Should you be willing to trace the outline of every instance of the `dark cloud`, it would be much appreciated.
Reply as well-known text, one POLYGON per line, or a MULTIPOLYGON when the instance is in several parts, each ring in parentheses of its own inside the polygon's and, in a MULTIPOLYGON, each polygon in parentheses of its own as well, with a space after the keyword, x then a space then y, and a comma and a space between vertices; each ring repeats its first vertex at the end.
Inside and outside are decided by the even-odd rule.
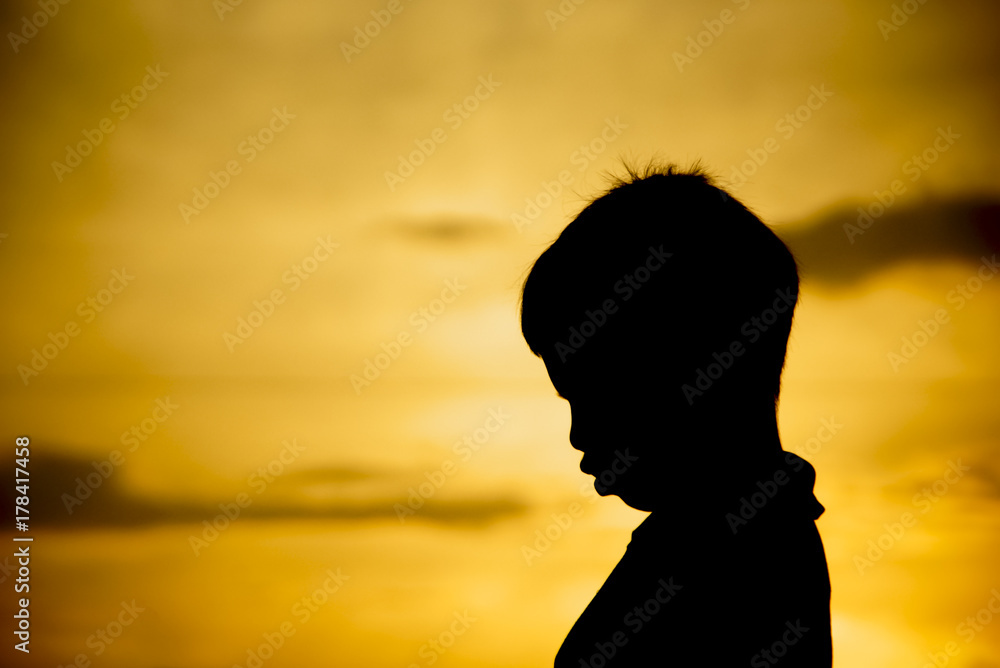
MULTIPOLYGON (((349 486, 372 480, 383 482, 378 488, 383 490, 396 474, 335 467, 290 473, 275 479, 259 496, 251 486, 211 500, 156 499, 132 493, 122 485, 123 473, 116 471, 92 490, 83 485, 89 475, 97 482, 93 460, 69 455, 49 456, 31 458, 31 482, 30 524, 32 529, 49 527, 70 528, 123 527, 176 523, 199 523, 222 513, 219 504, 232 504, 240 490, 246 492, 253 502, 240 510, 240 517, 264 520, 305 519, 360 520, 397 519, 395 504, 407 505, 406 492, 402 487, 397 494, 381 492, 343 495, 318 503, 301 495, 302 487, 319 484, 348 490, 349 486), (72 513, 67 510, 66 498, 77 495, 80 489, 81 504, 71 503, 72 513)), ((479 525, 486 524, 526 512, 528 506, 514 497, 487 493, 479 497, 457 498, 430 498, 416 511, 415 516, 430 521, 479 525)), ((2 499, 5 508, 13 508, 14 489, 5 485, 2 499)), ((8 524, 13 524, 14 518, 6 518, 8 524)))
POLYGON ((291 472, 283 476, 302 484, 350 483, 369 480, 377 477, 378 473, 366 469, 350 467, 327 467, 291 472))
POLYGON ((375 225, 372 229, 395 236, 422 242, 441 244, 460 244, 495 240, 511 233, 512 227, 494 220, 478 219, 470 219, 462 217, 439 217, 432 218, 389 222, 375 225))
POLYGON ((880 209, 871 202, 839 207, 806 223, 781 226, 774 230, 795 253, 803 279, 838 284, 848 284, 863 280, 880 271, 905 262, 957 261, 978 264, 984 255, 989 256, 1000 251, 1000 200, 986 197, 971 197, 904 205, 899 203, 885 209, 880 217, 862 217, 859 207, 874 214, 880 209))

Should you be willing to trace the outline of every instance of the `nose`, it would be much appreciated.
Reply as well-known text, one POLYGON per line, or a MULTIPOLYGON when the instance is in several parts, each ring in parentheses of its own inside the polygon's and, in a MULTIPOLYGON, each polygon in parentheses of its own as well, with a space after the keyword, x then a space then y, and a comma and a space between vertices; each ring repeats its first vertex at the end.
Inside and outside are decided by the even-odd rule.
POLYGON ((580 430, 576 426, 576 421, 574 421, 570 428, 569 439, 572 447, 582 452, 584 451, 584 447, 582 445, 582 440, 580 436, 580 430))
POLYGON ((607 423, 608 411, 599 405, 573 403, 571 407, 571 423, 569 435, 569 439, 573 448, 582 452, 597 452, 608 447, 615 440, 611 425, 607 423))
POLYGON ((583 452, 586 431, 584 427, 584 423, 583 412, 579 404, 570 403, 571 413, 571 424, 569 434, 569 439, 573 448, 583 452))

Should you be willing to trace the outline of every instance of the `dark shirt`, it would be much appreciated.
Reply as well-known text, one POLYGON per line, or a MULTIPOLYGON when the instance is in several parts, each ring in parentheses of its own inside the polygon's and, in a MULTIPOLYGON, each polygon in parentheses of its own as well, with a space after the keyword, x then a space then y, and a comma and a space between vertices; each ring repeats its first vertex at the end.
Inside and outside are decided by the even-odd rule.
POLYGON ((654 511, 633 533, 625 554, 571 630, 557 654, 555 668, 597 668, 625 666, 736 666, 796 668, 828 668, 833 664, 830 619, 830 583, 824 549, 814 521, 824 510, 811 493, 816 472, 806 461, 783 451, 730 493, 714 494, 712 499, 693 500, 666 511, 654 511))

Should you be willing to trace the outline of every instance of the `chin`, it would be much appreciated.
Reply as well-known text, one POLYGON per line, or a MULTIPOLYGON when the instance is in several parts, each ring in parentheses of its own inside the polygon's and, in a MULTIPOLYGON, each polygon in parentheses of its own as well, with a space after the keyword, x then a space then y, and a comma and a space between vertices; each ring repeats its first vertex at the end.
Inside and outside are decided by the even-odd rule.
POLYGON ((636 499, 620 497, 627 505, 637 510, 645 512, 653 512, 656 508, 656 504, 647 499, 636 499))
POLYGON ((652 497, 642 493, 620 488, 613 486, 609 488, 601 485, 595 480, 595 489, 599 495, 603 497, 612 496, 617 496, 627 505, 635 509, 646 512, 650 512, 655 509, 656 504, 652 497))
POLYGON ((610 488, 603 485, 597 480, 595 479, 593 484, 594 488, 598 495, 604 497, 619 494, 612 488, 610 488))

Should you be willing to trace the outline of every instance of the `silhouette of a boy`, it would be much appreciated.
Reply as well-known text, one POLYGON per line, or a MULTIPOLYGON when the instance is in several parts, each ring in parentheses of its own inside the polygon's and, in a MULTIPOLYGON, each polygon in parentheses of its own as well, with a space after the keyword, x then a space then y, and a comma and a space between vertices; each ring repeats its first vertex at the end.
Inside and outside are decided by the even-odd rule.
POLYGON ((652 167, 616 182, 610 191, 588 205, 535 262, 524 284, 521 307, 522 331, 531 350, 543 360, 557 392, 569 402, 572 419, 570 443, 584 454, 580 465, 601 495, 617 495, 631 506, 651 513, 635 531, 623 557, 569 633, 555 659, 556 667, 653 666, 832 666, 829 574, 815 520, 824 510, 813 495, 814 467, 781 447, 776 418, 777 399, 798 288, 797 264, 786 246, 765 224, 698 170, 652 167))

